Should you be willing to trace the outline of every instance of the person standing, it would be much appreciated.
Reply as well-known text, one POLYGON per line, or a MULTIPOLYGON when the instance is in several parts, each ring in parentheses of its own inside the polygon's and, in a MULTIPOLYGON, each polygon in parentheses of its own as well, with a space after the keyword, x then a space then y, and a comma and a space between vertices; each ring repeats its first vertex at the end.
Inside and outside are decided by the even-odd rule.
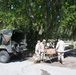
POLYGON ((44 59, 44 42, 43 40, 40 44, 40 62, 42 63, 44 59))
POLYGON ((64 51, 65 45, 64 47, 64 42, 60 36, 59 42, 58 40, 56 47, 56 48, 58 55, 58 62, 62 62, 60 63, 64 64, 64 51))
POLYGON ((40 40, 38 40, 36 45, 35 48, 35 53, 36 57, 34 63, 38 63, 36 62, 40 60, 40 40))

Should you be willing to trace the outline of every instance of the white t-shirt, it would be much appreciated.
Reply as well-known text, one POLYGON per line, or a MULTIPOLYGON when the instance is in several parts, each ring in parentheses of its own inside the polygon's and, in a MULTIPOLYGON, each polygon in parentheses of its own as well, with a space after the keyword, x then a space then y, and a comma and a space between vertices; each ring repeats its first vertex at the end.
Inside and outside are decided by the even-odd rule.
POLYGON ((40 46, 40 51, 43 52, 44 52, 44 45, 41 41, 40 46))
POLYGON ((59 52, 64 52, 64 46, 65 48, 64 43, 64 41, 60 40, 57 44, 56 46, 56 50, 59 52))
POLYGON ((38 54, 40 53, 40 44, 38 42, 35 47, 35 53, 38 54))

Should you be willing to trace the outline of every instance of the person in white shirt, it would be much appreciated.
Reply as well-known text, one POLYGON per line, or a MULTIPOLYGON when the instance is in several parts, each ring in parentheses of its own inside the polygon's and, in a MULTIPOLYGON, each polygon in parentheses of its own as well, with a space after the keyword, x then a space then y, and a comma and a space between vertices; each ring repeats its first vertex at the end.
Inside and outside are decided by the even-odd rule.
POLYGON ((61 61, 63 65, 64 57, 64 51, 65 45, 64 47, 64 42, 61 37, 60 39, 57 43, 56 48, 58 55, 58 61, 60 62, 61 61))
POLYGON ((36 57, 34 63, 38 63, 36 62, 40 60, 40 40, 38 40, 36 45, 35 48, 35 53, 36 57))
POLYGON ((40 44, 40 59, 42 63, 44 59, 44 42, 43 40, 40 44))

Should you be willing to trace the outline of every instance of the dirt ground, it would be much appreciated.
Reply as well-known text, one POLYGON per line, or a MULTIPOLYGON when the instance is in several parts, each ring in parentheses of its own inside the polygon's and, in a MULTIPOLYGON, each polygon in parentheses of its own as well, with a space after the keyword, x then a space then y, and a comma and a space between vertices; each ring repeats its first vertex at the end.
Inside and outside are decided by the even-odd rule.
MULTIPOLYGON (((64 64, 59 63, 57 60, 57 58, 52 60, 50 61, 52 62, 48 61, 43 63, 49 65, 54 66, 63 67, 67 68, 76 69, 76 50, 72 50, 68 52, 66 52, 64 56, 65 56, 64 63, 64 64)), ((34 62, 34 58, 32 56, 30 57, 27 56, 27 59, 25 56, 24 58, 29 61, 34 62)), ((11 61, 13 61, 12 59, 11 61)), ((15 59, 15 61, 16 61, 16 60, 15 59)))
POLYGON ((76 57, 66 57, 64 60, 64 64, 58 63, 60 62, 55 61, 51 63, 49 63, 53 66, 66 67, 67 68, 76 69, 76 57))
MULTIPOLYGON (((76 50, 72 50, 66 53, 65 54, 64 64, 59 63, 57 60, 57 58, 52 60, 50 61, 52 62, 48 61, 43 63, 46 64, 53 66, 63 67, 67 68, 76 69, 76 50)), ((35 60, 33 58, 29 58, 31 59, 27 59, 33 62, 35 60)))
POLYGON ((65 53, 65 55, 64 64, 59 63, 56 61, 52 62, 52 64, 50 65, 55 66, 64 67, 69 68, 76 69, 76 50, 72 50, 72 51, 65 53))
POLYGON ((76 73, 76 50, 72 50, 72 51, 65 53, 65 63, 63 66, 62 64, 57 62, 57 59, 52 60, 52 62, 47 61, 47 62, 35 64, 32 62, 34 62, 34 58, 32 56, 28 57, 29 56, 22 58, 16 59, 16 57, 10 60, 10 62, 6 63, 0 63, 0 75, 75 75, 76 73))

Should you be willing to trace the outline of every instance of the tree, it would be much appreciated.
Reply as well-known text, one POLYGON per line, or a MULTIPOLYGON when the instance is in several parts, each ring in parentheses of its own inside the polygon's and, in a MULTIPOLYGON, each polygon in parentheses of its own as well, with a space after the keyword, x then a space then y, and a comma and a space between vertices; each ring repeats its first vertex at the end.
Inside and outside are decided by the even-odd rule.
POLYGON ((76 23, 75 19, 76 17, 76 1, 74 0, 0 0, 0 27, 1 25, 0 29, 7 28, 11 28, 15 29, 22 30, 25 32, 26 32, 28 39, 27 37, 28 41, 28 44, 31 44, 28 46, 34 47, 35 44, 37 40, 38 39, 46 38, 45 39, 53 38, 53 39, 57 37, 57 35, 62 34, 66 39, 67 37, 71 38, 71 36, 76 37, 75 35, 76 23), (32 44, 33 42, 33 46, 32 44))
POLYGON ((63 34, 67 36, 69 37, 67 38, 71 38, 71 36, 72 36, 76 37, 75 36, 76 22, 75 20, 76 16, 76 1, 74 0, 68 0, 66 1, 62 1, 62 6, 61 13, 60 26, 62 29, 63 30, 62 33, 63 34))

